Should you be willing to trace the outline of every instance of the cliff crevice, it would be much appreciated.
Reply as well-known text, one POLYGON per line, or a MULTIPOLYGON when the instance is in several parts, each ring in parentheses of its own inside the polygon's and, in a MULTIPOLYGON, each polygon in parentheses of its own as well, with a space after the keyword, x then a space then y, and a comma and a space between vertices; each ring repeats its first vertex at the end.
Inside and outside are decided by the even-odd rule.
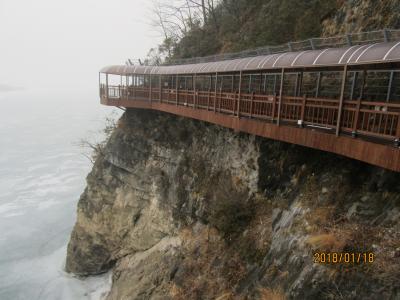
POLYGON ((160 112, 130 109, 125 112, 87 177, 87 186, 79 201, 77 221, 68 247, 67 270, 80 275, 90 275, 113 270, 113 284, 108 299, 272 299, 362 299, 395 299, 400 296, 400 247, 400 210, 399 175, 349 159, 307 148, 266 140, 213 125, 160 112), (374 253, 374 263, 337 264, 314 263, 315 252, 374 253))

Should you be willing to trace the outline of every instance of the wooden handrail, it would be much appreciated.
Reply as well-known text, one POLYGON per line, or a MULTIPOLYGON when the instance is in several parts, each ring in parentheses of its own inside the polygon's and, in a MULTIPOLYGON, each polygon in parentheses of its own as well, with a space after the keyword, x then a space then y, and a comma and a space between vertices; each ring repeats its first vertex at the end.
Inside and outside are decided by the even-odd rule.
POLYGON ((178 105, 187 105, 193 109, 212 109, 216 112, 226 113, 253 118, 261 118, 276 121, 278 116, 281 121, 294 123, 301 119, 304 124, 338 129, 338 125, 340 121, 340 130, 348 130, 376 138, 391 139, 400 139, 400 103, 347 100, 343 99, 341 109, 339 99, 334 99, 307 97, 306 93, 303 97, 293 96, 282 96, 281 100, 279 96, 250 93, 240 93, 240 101, 237 93, 210 90, 196 90, 163 88, 136 86, 106 85, 100 84, 100 94, 102 98, 136 100, 147 100, 151 99, 155 101, 157 96, 153 99, 153 93, 159 93, 159 102, 178 105), (342 122, 339 117, 340 109, 342 122))

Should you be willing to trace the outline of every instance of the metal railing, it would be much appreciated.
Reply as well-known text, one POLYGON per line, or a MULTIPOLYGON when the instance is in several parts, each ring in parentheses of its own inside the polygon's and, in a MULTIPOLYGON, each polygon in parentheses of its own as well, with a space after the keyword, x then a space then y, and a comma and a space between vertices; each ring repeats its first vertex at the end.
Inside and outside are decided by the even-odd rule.
MULTIPOLYGON (((273 54, 287 52, 310 50, 329 48, 335 48, 347 46, 369 44, 369 43, 386 42, 400 40, 400 29, 384 29, 375 31, 352 33, 333 37, 317 38, 311 38, 306 40, 290 42, 284 44, 267 46, 238 52, 213 55, 203 57, 199 57, 179 59, 171 59, 164 62, 163 65, 174 65, 191 64, 211 62, 227 60, 248 57, 273 54)), ((127 64, 131 64, 131 60, 127 60, 127 64)))
POLYGON ((333 132, 338 129, 343 133, 350 134, 354 136, 359 135, 379 139, 387 142, 394 141, 398 142, 400 138, 400 104, 395 103, 354 100, 343 100, 342 119, 338 120, 339 116, 340 104, 338 99, 331 99, 302 96, 282 96, 282 102, 279 96, 250 93, 226 92, 211 90, 198 90, 154 89, 143 87, 110 86, 100 85, 100 96, 109 100, 149 101, 189 107, 196 109, 210 110, 216 112, 251 118, 268 120, 274 122, 283 122, 288 125, 317 128, 333 132))

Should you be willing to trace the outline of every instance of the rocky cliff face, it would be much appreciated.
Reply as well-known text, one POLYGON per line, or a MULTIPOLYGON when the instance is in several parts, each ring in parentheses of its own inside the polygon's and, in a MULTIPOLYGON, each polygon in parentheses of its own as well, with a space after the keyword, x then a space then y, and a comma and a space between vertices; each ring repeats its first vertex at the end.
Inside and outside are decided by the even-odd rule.
POLYGON ((322 31, 324 36, 332 36, 354 32, 380 30, 386 28, 400 28, 400 20, 399 16, 400 12, 399 0, 386 0, 382 1, 370 0, 337 0, 338 8, 332 16, 323 21, 322 26, 323 30, 322 31))
POLYGON ((113 285, 107 299, 379 299, 398 299, 400 295, 400 198, 399 175, 330 154, 267 140, 208 124, 163 113, 140 110, 128 110, 122 117, 107 144, 100 153, 87 180, 87 186, 79 201, 78 218, 69 243, 66 269, 78 275, 98 274, 113 269, 113 285), (327 264, 314 262, 314 253, 319 251, 355 253, 369 251, 375 254, 373 263, 327 264))

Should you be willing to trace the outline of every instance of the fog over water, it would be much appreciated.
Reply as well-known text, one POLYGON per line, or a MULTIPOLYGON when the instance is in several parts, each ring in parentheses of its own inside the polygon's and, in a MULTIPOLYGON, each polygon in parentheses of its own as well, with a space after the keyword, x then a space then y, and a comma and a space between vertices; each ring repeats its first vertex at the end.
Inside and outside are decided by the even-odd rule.
POLYGON ((104 137, 100 133, 105 124, 105 118, 114 112, 114 119, 120 115, 120 110, 99 105, 97 81, 99 68, 109 64, 123 64, 126 59, 144 57, 149 49, 158 43, 158 37, 149 25, 149 1, 121 0, 112 1, 98 0, 73 0, 69 1, 47 0, 30 1, 26 0, 0 0, 0 183, 0 299, 97 299, 109 288, 110 278, 108 274, 98 277, 80 280, 64 272, 66 247, 72 227, 75 221, 77 201, 85 186, 85 178, 91 167, 91 163, 82 153, 87 151, 78 146, 80 139, 100 140, 104 137))
POLYGON ((0 100, 2 107, 0 111, 0 226, 1 230, 0 241, 0 299, 94 299, 106 289, 109 282, 109 275, 83 281, 75 279, 63 271, 65 260, 67 242, 76 217, 75 213, 77 201, 85 185, 85 177, 91 166, 91 162, 82 154, 88 152, 79 146, 80 139, 89 139, 96 142, 102 139, 101 129, 104 125, 104 118, 110 114, 110 110, 97 104, 97 99, 91 95, 62 95, 55 98, 50 93, 18 92, 0 93, 0 100))

